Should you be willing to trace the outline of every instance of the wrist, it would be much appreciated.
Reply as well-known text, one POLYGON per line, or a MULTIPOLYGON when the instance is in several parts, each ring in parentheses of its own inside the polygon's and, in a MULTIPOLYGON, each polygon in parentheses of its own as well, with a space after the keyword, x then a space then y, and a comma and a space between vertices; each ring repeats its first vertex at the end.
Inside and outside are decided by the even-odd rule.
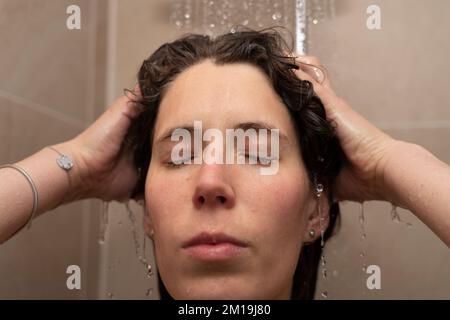
POLYGON ((58 144, 56 144, 51 146, 61 153, 67 156, 71 159, 73 163, 73 167, 67 172, 69 181, 68 189, 61 204, 69 203, 75 201, 85 199, 90 197, 91 191, 91 185, 89 175, 89 171, 88 171, 83 159, 80 155, 79 150, 80 150, 75 140, 71 140, 58 144))
POLYGON ((404 185, 409 174, 407 173, 413 170, 421 170, 414 165, 415 161, 431 155, 426 149, 419 145, 397 140, 393 147, 390 150, 388 155, 387 155, 383 171, 383 196, 384 200, 391 202, 393 205, 408 209, 409 205, 408 200, 408 196, 404 189, 406 189, 404 185))

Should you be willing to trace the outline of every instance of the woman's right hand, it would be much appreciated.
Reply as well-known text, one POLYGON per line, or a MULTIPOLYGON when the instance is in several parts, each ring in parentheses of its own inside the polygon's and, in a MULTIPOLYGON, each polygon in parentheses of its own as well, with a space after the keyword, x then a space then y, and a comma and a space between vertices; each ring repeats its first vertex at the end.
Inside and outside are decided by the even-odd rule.
POLYGON ((124 140, 132 121, 139 113, 138 107, 130 99, 137 100, 140 98, 139 86, 134 88, 135 97, 131 92, 117 99, 96 121, 80 134, 76 137, 68 142, 76 153, 77 164, 85 192, 84 191, 83 198, 98 198, 107 201, 117 200, 122 201, 129 199, 133 188, 137 182, 138 175, 133 163, 133 156, 126 144, 124 144, 124 140))

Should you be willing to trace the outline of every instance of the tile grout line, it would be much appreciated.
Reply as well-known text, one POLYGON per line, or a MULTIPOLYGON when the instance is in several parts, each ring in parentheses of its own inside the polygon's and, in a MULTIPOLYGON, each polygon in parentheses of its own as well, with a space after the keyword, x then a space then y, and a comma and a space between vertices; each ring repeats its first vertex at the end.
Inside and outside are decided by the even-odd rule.
MULTIPOLYGON (((112 103, 114 95, 116 80, 116 64, 117 58, 116 54, 117 46, 117 36, 118 14, 118 0, 111 0, 107 2, 108 9, 107 10, 107 40, 106 69, 107 73, 106 76, 105 97, 106 105, 108 106, 112 103)), ((109 255, 109 242, 104 244, 99 248, 98 271, 99 278, 98 282, 97 299, 107 299, 108 281, 109 275, 107 270, 109 255)))
POLYGON ((77 129, 84 129, 86 124, 81 121, 73 118, 63 113, 56 111, 49 107, 32 101, 1 89, 0 90, 0 98, 3 98, 19 105, 19 107, 24 107, 38 113, 43 114, 52 118, 60 121, 72 126, 77 129))
MULTIPOLYGON (((0 98, 3 98, 17 104, 21 107, 24 107, 58 120, 68 124, 78 129, 85 129, 87 124, 82 121, 73 118, 63 113, 56 111, 49 107, 32 101, 1 89, 0 90, 0 98)), ((394 121, 390 122, 374 121, 373 124, 383 130, 420 129, 445 128, 450 128, 450 120, 421 120, 417 121, 394 121)), ((114 97, 113 90, 114 92, 114 86, 113 81, 108 81, 106 97, 110 105, 114 97)), ((114 78, 115 72, 111 70, 108 75, 109 79, 114 78)), ((88 95, 91 101, 90 105, 92 108, 93 102, 92 104, 93 95, 90 91, 88 95)), ((115 59, 111 53, 111 60, 115 59)), ((90 113, 88 117, 93 117, 90 113)), ((112 68, 110 65, 108 69, 112 68)))
POLYGON ((377 122, 373 122, 374 125, 383 130, 393 130, 416 129, 425 129, 446 128, 450 128, 450 120, 426 120, 422 121, 402 121, 382 122, 384 121, 377 122))
MULTIPOLYGON (((87 58, 88 64, 87 81, 85 109, 85 118, 88 123, 94 120, 95 109, 96 85, 96 58, 97 54, 96 37, 98 26, 98 1, 91 1, 88 6, 89 10, 89 19, 92 23, 88 27, 88 43, 87 58)), ((90 218, 93 213, 94 215, 92 201, 83 201, 83 213, 81 217, 82 228, 81 247, 81 259, 83 266, 89 270, 95 270, 90 267, 90 252, 94 250, 93 246, 98 244, 92 236, 90 231, 92 227, 90 218)), ((83 293, 84 294, 83 299, 88 299, 91 291, 89 282, 83 293)), ((96 291, 97 282, 94 286, 96 291)))

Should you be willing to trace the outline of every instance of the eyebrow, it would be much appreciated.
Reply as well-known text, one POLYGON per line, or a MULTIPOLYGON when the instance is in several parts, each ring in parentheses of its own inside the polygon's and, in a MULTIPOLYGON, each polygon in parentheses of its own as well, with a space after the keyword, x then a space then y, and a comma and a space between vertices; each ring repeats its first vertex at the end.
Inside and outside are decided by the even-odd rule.
MULTIPOLYGON (((249 129, 253 129, 257 130, 262 129, 266 129, 269 131, 273 129, 277 129, 276 127, 265 122, 259 121, 254 122, 246 122, 240 123, 235 126, 231 129, 237 130, 235 129, 242 129, 245 131, 249 129)), ((167 130, 157 139, 155 143, 156 145, 166 141, 166 140, 170 139, 174 131, 177 130, 184 129, 188 131, 192 134, 194 131, 194 126, 190 125, 183 125, 179 126, 173 127, 167 130)), ((285 142, 289 142, 288 136, 280 130, 279 135, 280 140, 284 140, 285 142)))

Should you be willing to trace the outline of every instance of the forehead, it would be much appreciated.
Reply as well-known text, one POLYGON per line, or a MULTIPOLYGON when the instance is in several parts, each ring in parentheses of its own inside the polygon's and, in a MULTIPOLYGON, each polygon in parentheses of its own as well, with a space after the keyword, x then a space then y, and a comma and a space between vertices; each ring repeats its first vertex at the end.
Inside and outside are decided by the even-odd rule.
POLYGON ((174 81, 170 84, 162 100, 155 129, 156 134, 168 127, 170 127, 200 119, 205 127, 230 128, 239 122, 259 121, 269 123, 278 128, 283 128, 288 131, 290 124, 290 115, 263 72, 255 66, 244 63, 217 65, 210 60, 206 60, 189 68, 176 77, 174 81))

